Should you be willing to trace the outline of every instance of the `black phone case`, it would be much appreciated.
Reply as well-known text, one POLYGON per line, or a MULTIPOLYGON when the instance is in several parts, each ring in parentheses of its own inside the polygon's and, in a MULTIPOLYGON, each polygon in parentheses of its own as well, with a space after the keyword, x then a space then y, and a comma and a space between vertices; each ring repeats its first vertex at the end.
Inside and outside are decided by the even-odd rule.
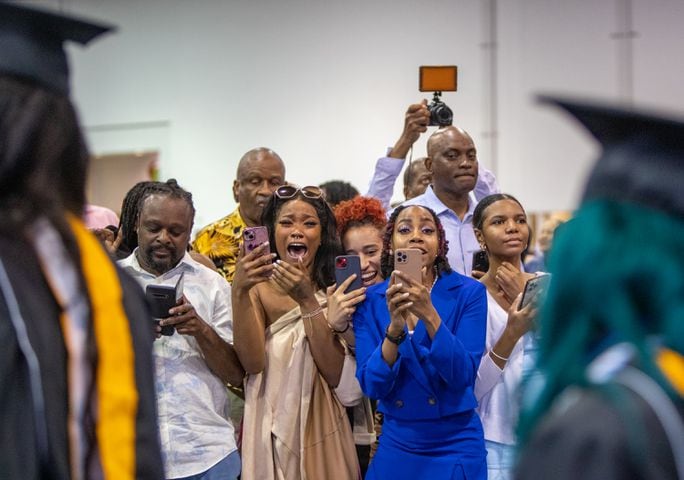
POLYGON ((363 286, 361 275, 360 258, 355 255, 344 255, 336 257, 335 264, 335 277, 337 286, 341 285, 345 280, 355 273, 357 276, 346 290, 345 293, 355 290, 363 286))
MULTIPOLYGON (((146 289, 146 298, 152 315, 154 319, 155 324, 159 325, 159 319, 170 317, 168 311, 176 305, 176 293, 174 287, 162 285, 148 285, 146 289)), ((175 328, 172 324, 161 327, 161 335, 170 336, 175 333, 175 328)))
POLYGON ((486 273, 489 268, 489 264, 487 252, 485 250, 481 250, 473 253, 472 266, 472 270, 480 271, 486 273))

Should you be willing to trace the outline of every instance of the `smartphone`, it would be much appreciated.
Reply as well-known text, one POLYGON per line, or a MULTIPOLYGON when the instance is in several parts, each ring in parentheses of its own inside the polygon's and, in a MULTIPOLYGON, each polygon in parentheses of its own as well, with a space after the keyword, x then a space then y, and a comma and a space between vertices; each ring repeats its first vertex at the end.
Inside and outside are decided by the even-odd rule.
MULTIPOLYGON (((184 273, 182 273, 174 286, 153 284, 147 286, 145 291, 147 302, 150 308, 154 321, 158 325, 160 320, 169 317, 169 310, 178 304, 183 294, 183 277, 184 273)), ((162 327, 161 332, 162 335, 170 336, 175 333, 175 329, 173 325, 167 325, 162 327)))
POLYGON ((480 271, 486 273, 489 269, 488 253, 484 250, 481 250, 473 253, 472 262, 472 270, 480 271))
POLYGON ((394 268, 399 271, 406 274, 419 283, 422 281, 422 275, 421 271, 422 267, 422 252, 417 249, 396 249, 394 256, 394 268))
MULTIPOLYGON (((249 253, 256 248, 264 243, 269 241, 269 239, 267 227, 263 226, 258 226, 256 227, 248 227, 244 229, 242 234, 245 247, 245 254, 249 253)), ((270 254, 270 248, 268 248, 265 254, 270 254)))
POLYGON ((522 298, 518 310, 522 309, 530 303, 537 294, 540 298, 546 292, 551 276, 550 274, 541 274, 529 279, 526 283, 524 288, 522 298))
POLYGON ((338 287, 353 274, 356 274, 356 277, 345 291, 345 293, 361 288, 363 285, 361 274, 360 257, 357 255, 344 255, 335 257, 335 273, 336 283, 338 287))

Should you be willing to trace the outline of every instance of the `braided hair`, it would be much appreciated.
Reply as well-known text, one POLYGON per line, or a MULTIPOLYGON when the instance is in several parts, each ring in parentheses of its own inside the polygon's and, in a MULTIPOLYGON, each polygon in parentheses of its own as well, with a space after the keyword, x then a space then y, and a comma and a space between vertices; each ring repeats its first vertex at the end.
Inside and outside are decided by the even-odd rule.
POLYGON ((383 249, 381 259, 381 267, 383 278, 388 278, 394 269, 394 257, 392 253, 392 239, 397 218, 400 213, 407 208, 412 207, 417 207, 422 208, 430 213, 437 228, 438 240, 438 248, 437 257, 435 258, 434 267, 438 276, 452 271, 447 259, 448 243, 442 224, 434 211, 426 206, 418 205, 399 205, 392 213, 388 221, 383 239, 383 249))
POLYGON ((129 255, 133 252, 138 245, 138 240, 136 227, 140 211, 143 203, 146 198, 153 194, 158 194, 186 200, 192 211, 192 217, 194 220, 195 210, 191 193, 180 187, 175 179, 170 179, 165 182, 151 181, 142 181, 133 186, 126 195, 122 203, 119 227, 122 234, 122 241, 117 252, 117 257, 122 258, 129 255))

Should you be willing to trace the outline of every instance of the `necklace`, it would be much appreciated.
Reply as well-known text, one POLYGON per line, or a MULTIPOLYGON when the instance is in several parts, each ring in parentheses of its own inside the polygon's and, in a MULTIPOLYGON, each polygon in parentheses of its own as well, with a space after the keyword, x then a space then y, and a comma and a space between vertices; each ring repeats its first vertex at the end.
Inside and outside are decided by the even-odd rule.
POLYGON ((437 272, 435 272, 434 277, 434 279, 431 286, 430 286, 429 291, 431 294, 431 292, 435 285, 439 277, 438 276, 437 272))

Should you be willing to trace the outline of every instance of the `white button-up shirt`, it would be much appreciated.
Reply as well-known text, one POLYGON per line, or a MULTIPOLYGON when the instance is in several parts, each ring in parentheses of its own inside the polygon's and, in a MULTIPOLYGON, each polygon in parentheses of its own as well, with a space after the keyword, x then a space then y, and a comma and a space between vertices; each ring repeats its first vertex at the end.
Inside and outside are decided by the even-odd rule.
MULTIPOLYGON (((193 337, 175 333, 171 336, 163 336, 155 341, 153 353, 155 359, 157 400, 160 436, 167 478, 185 477, 204 472, 236 450, 234 429, 229 417, 230 405, 226 387, 220 379, 209 370, 197 341, 193 337)), ((232 314, 230 286, 219 274, 195 261, 186 253, 177 266, 158 277, 142 269, 134 253, 118 262, 120 266, 136 279, 143 288, 150 284, 175 285, 181 273, 184 272, 183 293, 201 318, 214 329, 223 340, 232 344, 232 314)))

